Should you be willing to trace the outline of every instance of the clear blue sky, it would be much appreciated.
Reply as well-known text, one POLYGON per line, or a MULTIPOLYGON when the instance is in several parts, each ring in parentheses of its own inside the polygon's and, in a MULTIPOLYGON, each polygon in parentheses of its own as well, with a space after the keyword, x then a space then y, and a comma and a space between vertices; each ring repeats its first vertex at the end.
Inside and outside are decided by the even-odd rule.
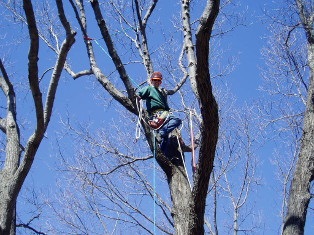
MULTIPOLYGON (((93 124, 93 128, 104 124, 104 120, 110 120, 113 118, 112 109, 109 113, 107 108, 103 104, 102 100, 97 99, 97 95, 101 94, 100 89, 95 89, 98 85, 93 78, 84 77, 74 81, 68 78, 61 80, 57 98, 58 100, 54 108, 54 114, 45 139, 40 148, 33 167, 27 181, 28 185, 35 185, 36 189, 43 190, 51 190, 54 186, 56 179, 54 168, 54 162, 58 157, 58 153, 55 149, 55 140, 57 135, 53 132, 56 130, 60 131, 60 117, 64 118, 64 113, 68 112, 72 120, 89 121, 93 124)), ((239 106, 250 102, 259 97, 258 87, 261 83, 261 80, 259 67, 263 65, 260 52, 265 43, 266 26, 262 25, 259 18, 262 14, 263 5, 263 1, 240 0, 242 6, 248 6, 247 15, 247 26, 237 28, 223 39, 222 45, 226 45, 231 50, 225 55, 230 56, 234 55, 238 57, 239 63, 233 72, 225 78, 232 92, 237 98, 237 103, 239 106)), ((271 145, 267 146, 258 153, 262 163, 258 172, 262 174, 264 184, 258 189, 259 195, 256 199, 257 203, 257 208, 261 213, 262 219, 265 225, 265 230, 262 234, 268 235, 277 234, 281 221, 279 217, 279 209, 278 205, 280 196, 274 189, 275 184, 274 180, 275 174, 274 169, 271 165, 270 161, 272 152, 271 145)), ((167 8, 167 4, 161 2, 159 8, 167 8)), ((73 59, 80 64, 80 56, 73 59)), ((71 143, 66 153, 71 153, 71 143)), ((80 31, 76 37, 81 36, 80 31)), ((313 221, 310 222, 313 229, 313 221)), ((135 130, 135 126, 130 128, 135 130)))

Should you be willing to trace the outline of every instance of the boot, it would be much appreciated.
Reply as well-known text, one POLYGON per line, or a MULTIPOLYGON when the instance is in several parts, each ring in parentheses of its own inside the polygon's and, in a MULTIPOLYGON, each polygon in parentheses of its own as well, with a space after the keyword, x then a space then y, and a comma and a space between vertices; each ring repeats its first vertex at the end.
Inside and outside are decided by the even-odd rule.
MULTIPOLYGON (((177 137, 179 141, 181 149, 184 152, 192 152, 192 146, 190 145, 186 145, 178 129, 176 129, 175 128, 174 133, 177 137)), ((194 148, 195 150, 198 146, 198 141, 194 141, 194 148)))
POLYGON ((181 136, 179 136, 179 138, 180 146, 183 152, 192 152, 192 147, 185 144, 181 136))

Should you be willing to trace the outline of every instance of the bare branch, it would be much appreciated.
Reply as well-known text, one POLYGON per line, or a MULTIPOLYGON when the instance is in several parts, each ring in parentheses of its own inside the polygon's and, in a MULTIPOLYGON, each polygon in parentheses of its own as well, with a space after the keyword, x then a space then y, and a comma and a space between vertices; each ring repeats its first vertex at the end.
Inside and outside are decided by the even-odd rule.
MULTIPOLYGON (((2 118, 0 118, 0 130, 4 133, 6 133, 6 119, 2 118)), ((1 77, 0 79, 1 80, 1 77)), ((1 81, 0 82, 1 84, 1 81)))
POLYGON ((16 227, 25 228, 30 230, 36 234, 41 235, 46 235, 46 233, 42 232, 39 231, 27 224, 16 224, 16 227))
POLYGON ((111 57, 114 64, 120 76, 120 77, 124 84, 128 94, 128 98, 133 99, 134 97, 134 90, 130 79, 129 78, 125 69, 122 61, 116 50, 113 42, 110 35, 105 21, 100 10, 98 1, 97 0, 93 0, 91 1, 90 1, 93 8, 98 25, 103 38, 106 43, 110 57, 111 57))
POLYGON ((56 0, 58 8, 60 18, 65 29, 67 37, 63 43, 62 43, 61 47, 52 76, 50 84, 48 90, 47 98, 45 108, 45 127, 47 128, 51 115, 53 106, 55 99, 55 95, 57 90, 58 84, 61 74, 62 71, 64 67, 68 53, 75 42, 75 38, 76 32, 72 30, 65 16, 63 7, 62 0, 56 0))
POLYGON ((38 63, 39 40, 38 31, 36 24, 35 16, 32 5, 31 1, 23 0, 23 7, 26 14, 26 19, 28 27, 30 38, 30 47, 28 56, 29 60, 29 65, 28 69, 29 73, 28 77, 36 109, 37 130, 36 134, 39 138, 43 135, 44 131, 44 115, 43 110, 42 95, 39 87, 38 72, 38 66, 37 61, 38 63))

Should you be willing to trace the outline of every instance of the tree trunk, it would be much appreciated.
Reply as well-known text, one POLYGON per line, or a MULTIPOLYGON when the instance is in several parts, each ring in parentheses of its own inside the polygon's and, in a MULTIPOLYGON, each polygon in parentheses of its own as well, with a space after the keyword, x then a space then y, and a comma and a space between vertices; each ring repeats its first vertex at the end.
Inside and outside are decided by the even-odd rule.
POLYGON ((237 232, 239 228, 238 221, 238 213, 237 209, 235 209, 233 217, 234 221, 233 219, 233 235, 237 235, 237 232))
POLYGON ((169 179, 169 183, 172 200, 173 203, 172 216, 174 220, 176 234, 181 235, 188 234, 189 228, 189 215, 190 209, 189 209, 191 197, 191 190, 184 166, 180 165, 181 166, 173 167, 172 172, 171 178, 169 179))
POLYGON ((0 199, 1 197, 0 204, 0 234, 3 235, 9 235, 7 234, 14 235, 15 233, 15 213, 16 201, 16 197, 13 192, 14 192, 11 182, 10 177, 9 179, 8 175, 3 172, 1 172, 0 177, 2 179, 0 183, 0 199))
POLYGON ((5 162, 4 167, 0 172, 0 234, 15 234, 15 209, 17 194, 16 187, 16 183, 14 183, 14 179, 19 165, 20 157, 20 140, 18 124, 16 122, 16 112, 15 95, 12 84, 9 82, 2 63, 1 61, 1 70, 4 75, 3 79, 1 83, 2 88, 7 98, 8 110, 6 119, 5 120, 5 132, 7 137, 6 152, 5 162))
MULTIPOLYGON (((191 200, 191 187, 186 170, 185 159, 183 152, 181 155, 181 149, 179 145, 179 141, 176 135, 179 133, 177 133, 168 139, 169 143, 166 148, 169 148, 169 157, 164 156, 159 148, 156 160, 165 173, 166 174, 170 192, 172 201, 172 206, 171 215, 174 221, 175 234, 179 235, 188 234, 189 228, 189 224, 191 200), (169 161, 169 159, 177 159, 174 161, 169 161)), ((149 129, 146 129, 146 136, 148 140, 153 140, 149 134, 151 133, 149 129)), ((152 150, 153 152, 153 145, 151 145, 152 150)), ((149 143, 152 144, 152 142, 149 143)))
POLYGON ((283 235, 299 235, 304 234, 304 230, 308 206, 311 198, 310 191, 310 184, 313 179, 314 173, 314 103, 314 45, 313 43, 308 46, 308 58, 310 69, 310 83, 308 93, 308 97, 306 106, 306 110, 304 118, 304 126, 301 147, 299 158, 297 162, 296 169, 292 182, 289 197, 287 213, 283 228, 283 235))
POLYGON ((40 89, 38 71, 39 35, 37 28, 34 10, 32 5, 32 1, 24 0, 23 5, 24 10, 30 37, 30 46, 28 56, 28 75, 29 85, 34 103, 36 118, 36 128, 34 132, 28 140, 22 157, 21 150, 20 135, 19 126, 17 122, 16 99, 14 88, 12 84, 1 60, 0 61, 0 69, 3 77, 0 76, 0 87, 3 91, 7 99, 7 114, 5 118, 0 118, 1 124, 1 130, 6 136, 6 143, 5 162, 3 168, 0 172, 0 235, 16 235, 16 203, 18 195, 27 176, 33 164, 34 158, 46 131, 51 117, 54 102, 59 80, 69 51, 75 41, 76 32, 72 30, 65 17, 62 1, 56 1, 60 20, 65 28, 66 38, 58 50, 57 60, 53 71, 49 86, 46 92, 47 96, 45 109, 43 104, 42 93, 40 89))

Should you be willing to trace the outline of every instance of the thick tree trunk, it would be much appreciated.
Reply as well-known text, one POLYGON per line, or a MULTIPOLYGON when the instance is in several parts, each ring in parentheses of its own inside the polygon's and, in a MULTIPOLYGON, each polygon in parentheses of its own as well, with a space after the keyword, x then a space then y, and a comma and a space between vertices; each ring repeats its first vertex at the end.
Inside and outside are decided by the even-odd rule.
POLYGON ((14 235, 16 232, 16 200, 23 184, 33 164, 34 158, 46 131, 50 120, 51 115, 59 80, 69 51, 75 40, 74 38, 76 34, 70 27, 65 17, 62 1, 56 1, 58 9, 59 17, 65 29, 67 37, 58 50, 59 52, 47 92, 46 102, 46 106, 43 105, 42 95, 39 84, 38 67, 39 38, 32 1, 24 0, 23 5, 29 31, 30 41, 30 47, 28 55, 28 72, 29 86, 32 93, 36 115, 37 124, 34 133, 28 140, 25 148, 23 157, 21 157, 21 148, 19 127, 17 122, 16 111, 16 99, 14 89, 3 65, 0 59, 0 69, 3 77, 0 76, 0 87, 7 98, 7 114, 5 118, 1 118, 1 130, 6 136, 6 151, 4 167, 0 172, 0 235, 14 235))
POLYGON ((310 79, 310 83, 308 91, 308 97, 306 106, 306 110, 304 118, 304 126, 301 149, 294 176, 292 181, 289 198, 287 213, 284 224, 283 231, 283 235, 299 235, 304 234, 304 230, 308 206, 311 198, 310 191, 310 185, 314 175, 314 105, 314 44, 309 44, 309 53, 310 79))
MULTIPOLYGON (((176 134, 169 138, 169 145, 167 146, 169 151, 169 157, 164 156, 158 147, 157 161, 160 166, 164 171, 167 177, 170 192, 172 201, 172 206, 171 215, 174 221, 175 234, 179 235, 183 235, 188 234, 189 228, 189 224, 191 197, 191 187, 188 176, 186 171, 185 162, 183 162, 182 158, 185 159, 184 155, 181 151, 179 145, 176 134), (169 159, 177 159, 171 162, 169 159), (170 140, 170 138, 176 138, 175 139, 170 140)), ((153 140, 150 135, 150 130, 146 128, 146 133, 147 139, 153 140)))
POLYGON ((190 209, 189 209, 191 197, 191 190, 185 170, 183 165, 179 165, 181 166, 173 167, 172 172, 171 178, 169 179, 169 183, 172 200, 173 203, 172 216, 174 220, 176 234, 181 235, 188 234, 189 228, 189 215, 190 209))
POLYGON ((1 85, 4 92, 7 98, 8 109, 7 116, 4 120, 6 137, 7 141, 6 146, 6 152, 5 163, 3 168, 0 172, 0 234, 11 234, 11 235, 15 234, 15 214, 16 200, 18 193, 16 190, 16 184, 15 179, 20 160, 20 142, 19 129, 16 120, 15 100, 16 100, 14 91, 12 86, 8 79, 1 61, 1 69, 4 76, 1 81, 1 85))
POLYGON ((3 235, 14 235, 15 233, 15 209, 16 201, 14 196, 12 192, 12 187, 10 184, 10 179, 7 178, 9 177, 3 176, 3 171, 0 176, 1 179, 7 179, 0 182, 0 199, 1 197, 0 204, 0 234, 3 235))

